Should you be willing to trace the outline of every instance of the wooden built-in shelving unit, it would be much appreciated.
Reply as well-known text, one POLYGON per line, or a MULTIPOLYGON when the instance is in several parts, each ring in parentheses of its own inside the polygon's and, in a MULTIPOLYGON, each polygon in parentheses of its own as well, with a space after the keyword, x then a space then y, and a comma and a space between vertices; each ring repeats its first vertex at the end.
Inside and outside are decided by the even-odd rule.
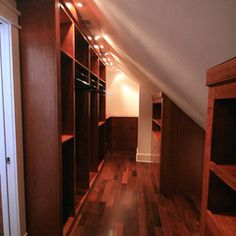
POLYGON ((209 87, 208 114, 207 120, 206 135, 204 171, 202 201, 201 234, 202 236, 209 235, 220 235, 231 236, 235 235, 236 229, 236 147, 235 143, 236 137, 236 64, 236 58, 235 58, 209 69, 207 73, 207 84, 209 87))
POLYGON ((102 165, 106 154, 106 122, 105 118, 106 84, 106 68, 102 60, 80 28, 80 24, 77 20, 76 11, 72 3, 70 10, 63 0, 58 5, 56 1, 31 1, 23 0, 18 4, 22 13, 21 24, 24 29, 21 33, 22 65, 23 103, 24 110, 25 150, 26 195, 27 199, 26 206, 28 231, 29 235, 68 235, 77 217, 82 204, 102 165))

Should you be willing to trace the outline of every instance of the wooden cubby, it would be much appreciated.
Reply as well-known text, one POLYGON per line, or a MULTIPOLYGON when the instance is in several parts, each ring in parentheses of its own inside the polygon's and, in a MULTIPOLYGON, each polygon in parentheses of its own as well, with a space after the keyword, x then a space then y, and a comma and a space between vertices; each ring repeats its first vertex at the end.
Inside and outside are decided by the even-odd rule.
POLYGON ((90 69, 93 74, 94 72, 94 75, 99 76, 99 59, 96 53, 95 52, 91 46, 90 48, 90 69))
POLYGON ((106 124, 105 122, 101 122, 99 126, 99 160, 100 162, 105 158, 106 154, 106 124))
MULTIPOLYGON (((160 160, 161 139, 161 129, 162 105, 162 98, 153 98, 152 113, 152 154, 155 160, 158 161, 159 158, 160 160)), ((159 171, 158 172, 159 174, 159 171)))
POLYGON ((106 96, 105 98, 106 87, 105 82, 101 80, 99 80, 99 121, 105 121, 105 115, 106 99, 105 100, 106 96))
POLYGON ((75 29, 75 59, 80 63, 87 68, 89 67, 89 45, 85 38, 78 28, 76 26, 75 29))
POLYGON ((75 196, 74 175, 74 137, 70 135, 63 135, 62 138, 62 175, 63 179, 62 183, 63 195, 63 224, 65 224, 69 217, 74 216, 75 212, 75 196))
POLYGON ((66 55, 62 51, 61 56, 61 103, 62 119, 61 124, 62 122, 62 135, 67 134, 74 135, 74 87, 73 64, 73 60, 66 55))
POLYGON ((106 68, 104 64, 100 59, 99 61, 99 78, 103 81, 105 82, 106 80, 106 68))
POLYGON ((23 0, 19 2, 19 7, 22 13, 21 22, 23 29, 20 34, 22 71, 22 90, 24 95, 22 101, 24 112, 24 134, 26 194, 26 207, 28 235, 69 235, 79 215, 79 211, 97 174, 101 167, 101 162, 99 158, 99 143, 105 138, 105 134, 99 131, 99 81, 101 80, 103 84, 102 116, 105 117, 105 66, 100 66, 101 59, 89 43, 81 29, 76 16, 76 11, 70 12, 65 1, 61 0, 58 8, 58 1, 33 1, 23 0), (34 53, 29 53, 31 48, 34 48, 34 53))
POLYGON ((60 42, 61 50, 62 50, 67 53, 72 57, 74 56, 74 25, 73 23, 66 12, 61 8, 60 9, 60 42))
MULTIPOLYGON (((90 172, 93 173, 98 171, 99 162, 98 153, 98 147, 99 149, 98 143, 99 139, 98 128, 98 85, 98 78, 92 74, 91 75, 91 87, 92 85, 91 91, 90 104, 91 120, 91 124, 90 122, 91 128, 91 145, 93 148, 91 149, 90 164, 90 172)), ((91 173, 90 180, 94 179, 91 173)))
POLYGON ((235 143, 236 137, 236 98, 228 98, 226 99, 219 99, 215 100, 214 105, 213 125, 212 144, 212 148, 211 161, 212 161, 218 164, 236 164, 236 147, 235 143))
POLYGON ((210 235, 226 235, 228 236, 235 235, 236 229, 236 149, 235 145, 236 135, 236 80, 236 57, 228 61, 209 69, 207 72, 207 84, 209 87, 208 114, 207 119, 206 136, 205 153, 202 201, 201 222, 201 236, 210 235))
POLYGON ((74 216, 75 212, 75 193, 74 176, 75 172, 74 163, 74 110, 74 74, 73 60, 63 51, 61 51, 61 113, 61 133, 62 155, 62 190, 63 206, 62 210, 63 218, 63 224, 65 224, 69 217, 74 216))

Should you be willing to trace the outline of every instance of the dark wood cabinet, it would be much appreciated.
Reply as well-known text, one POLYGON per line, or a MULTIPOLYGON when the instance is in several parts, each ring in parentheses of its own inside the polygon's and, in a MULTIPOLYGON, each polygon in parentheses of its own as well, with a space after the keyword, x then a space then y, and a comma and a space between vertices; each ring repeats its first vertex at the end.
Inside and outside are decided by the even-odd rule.
POLYGON ((201 235, 221 235, 230 236, 235 235, 236 229, 236 147, 235 143, 236 137, 236 57, 228 61, 209 69, 207 72, 207 84, 209 87, 209 93, 206 138, 205 148, 204 171, 203 187, 202 200, 201 235))
POLYGON ((35 236, 40 235, 67 235, 78 216, 78 212, 99 169, 101 162, 105 155, 99 155, 100 151, 105 152, 105 146, 101 148, 101 143, 105 143, 105 130, 100 131, 100 125, 99 120, 105 122, 105 110, 106 68, 100 57, 81 30, 74 8, 68 9, 64 1, 51 0, 37 1, 22 0, 17 3, 22 14, 21 19, 22 30, 20 35, 22 79, 23 109, 25 162, 26 196, 26 209, 28 233, 35 236))

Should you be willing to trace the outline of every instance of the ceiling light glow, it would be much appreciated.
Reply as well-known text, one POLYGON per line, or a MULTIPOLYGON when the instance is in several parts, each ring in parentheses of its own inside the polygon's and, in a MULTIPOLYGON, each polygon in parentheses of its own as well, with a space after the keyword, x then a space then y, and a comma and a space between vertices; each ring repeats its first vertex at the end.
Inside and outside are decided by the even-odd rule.
POLYGON ((99 49, 99 46, 98 45, 94 45, 95 50, 96 49, 99 49))
POLYGON ((77 5, 80 9, 81 8, 84 6, 83 3, 79 2, 78 1, 77 5))
POLYGON ((99 35, 97 35, 93 38, 97 41, 102 37, 99 35))
POLYGON ((65 3, 68 9, 71 9, 72 8, 72 4, 68 2, 66 3, 65 3))
POLYGON ((89 35, 88 38, 91 42, 92 38, 91 35, 90 37, 89 35))

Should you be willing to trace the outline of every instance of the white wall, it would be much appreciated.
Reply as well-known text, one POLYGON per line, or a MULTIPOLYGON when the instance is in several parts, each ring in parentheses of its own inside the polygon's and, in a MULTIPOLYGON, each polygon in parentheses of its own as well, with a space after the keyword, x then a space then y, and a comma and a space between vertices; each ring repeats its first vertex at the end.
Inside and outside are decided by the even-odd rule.
POLYGON ((140 86, 139 114, 138 129, 138 146, 137 153, 136 157, 137 161, 151 162, 152 160, 152 154, 151 156, 152 151, 151 146, 152 148, 152 93, 144 87, 140 86))
POLYGON ((107 92, 106 105, 106 112, 107 116, 120 117, 138 117, 139 115, 139 85, 128 78, 126 75, 119 71, 107 71, 106 88, 107 92))

